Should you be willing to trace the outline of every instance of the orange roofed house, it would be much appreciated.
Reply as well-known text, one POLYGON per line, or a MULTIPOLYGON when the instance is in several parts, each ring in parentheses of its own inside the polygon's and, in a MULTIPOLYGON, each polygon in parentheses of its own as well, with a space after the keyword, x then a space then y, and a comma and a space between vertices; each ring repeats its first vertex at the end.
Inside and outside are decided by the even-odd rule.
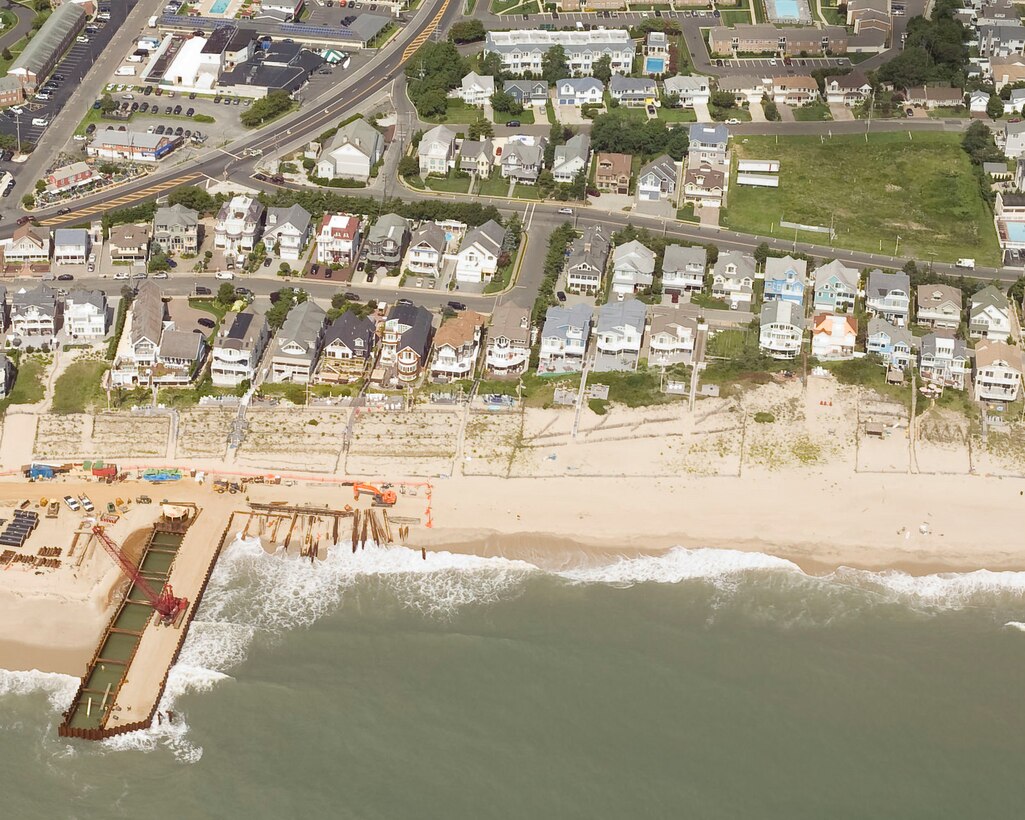
POLYGON ((812 352, 815 357, 824 360, 853 359, 857 334, 857 321, 854 315, 823 313, 815 315, 812 328, 812 352))

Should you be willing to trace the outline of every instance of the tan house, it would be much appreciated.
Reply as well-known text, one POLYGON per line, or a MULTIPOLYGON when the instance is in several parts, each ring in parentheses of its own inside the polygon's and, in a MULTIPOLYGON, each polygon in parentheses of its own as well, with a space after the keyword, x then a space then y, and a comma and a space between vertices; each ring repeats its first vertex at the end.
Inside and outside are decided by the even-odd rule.
POLYGON ((998 93, 1005 85, 1012 85, 1019 82, 1025 82, 1025 56, 1012 55, 1005 57, 995 56, 990 58, 990 69, 996 89, 998 93))
POLYGON ((906 102, 911 105, 929 109, 941 107, 955 107, 964 105, 964 89, 947 87, 926 85, 919 87, 913 87, 906 90, 905 95, 906 102))
POLYGON ((961 321, 963 302, 961 290, 955 287, 939 284, 928 284, 917 287, 917 320, 918 324, 939 328, 956 329, 961 321))
POLYGON ((626 154, 605 152, 607 153, 597 153, 595 183, 597 188, 601 191, 622 194, 629 194, 632 164, 632 157, 626 154))
POLYGON ((1012 402, 1016 400, 1020 393, 1023 366, 1021 349, 1003 342, 984 339, 976 343, 975 352, 974 396, 977 401, 1012 402))
POLYGON ((777 54, 783 56, 795 56, 825 54, 842 54, 847 52, 848 36, 846 28, 840 26, 808 27, 778 27, 768 24, 737 24, 733 26, 716 26, 710 29, 708 39, 710 53, 715 56, 730 56, 736 54, 777 54))
POLYGON ((150 235, 148 226, 133 224, 124 224, 111 227, 108 242, 112 262, 145 262, 148 256, 150 235))
POLYGON ((495 307, 487 335, 486 369, 495 376, 511 376, 521 374, 528 367, 531 350, 531 332, 529 311, 519 307, 511 302, 495 307))
POLYGON ((484 316, 473 311, 462 311, 455 317, 444 322, 435 334, 433 359, 431 366, 431 377, 443 381, 473 378, 480 352, 484 326, 486 321, 484 316))
POLYGON ((4 250, 4 259, 6 263, 18 263, 48 261, 50 256, 50 237, 49 232, 35 227, 29 224, 25 224, 16 228, 11 242, 4 250))

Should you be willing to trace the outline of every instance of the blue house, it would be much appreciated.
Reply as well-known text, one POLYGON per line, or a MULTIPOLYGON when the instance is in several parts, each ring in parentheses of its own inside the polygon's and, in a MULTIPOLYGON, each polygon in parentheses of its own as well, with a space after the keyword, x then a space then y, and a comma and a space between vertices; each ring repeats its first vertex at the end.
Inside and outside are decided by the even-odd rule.
POLYGON ((882 357, 884 363, 895 366, 903 370, 911 364, 914 355, 913 351, 916 343, 913 335, 908 329, 894 325, 884 319, 874 317, 869 320, 866 342, 866 351, 871 354, 876 354, 882 357))
POLYGON ((813 305, 815 310, 837 313, 848 313, 853 311, 858 292, 859 272, 842 264, 839 260, 834 260, 816 269, 814 275, 814 300, 813 305))
POLYGON ((789 255, 781 258, 771 257, 766 259, 765 267, 764 292, 764 300, 769 301, 780 300, 797 304, 803 305, 807 274, 807 264, 805 260, 794 259, 789 255))

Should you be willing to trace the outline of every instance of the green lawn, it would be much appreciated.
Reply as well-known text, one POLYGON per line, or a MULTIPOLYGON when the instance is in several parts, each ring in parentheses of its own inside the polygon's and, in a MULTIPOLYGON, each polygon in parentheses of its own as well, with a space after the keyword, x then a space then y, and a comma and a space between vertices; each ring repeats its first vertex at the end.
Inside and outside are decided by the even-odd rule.
POLYGON ((469 188, 469 177, 461 178, 454 177, 454 172, 450 172, 448 177, 429 176, 425 181, 427 188, 434 191, 453 193, 467 193, 469 188))
POLYGON ((948 119, 946 118, 966 118, 970 116, 970 112, 966 106, 959 106, 957 107, 941 107, 928 111, 928 117, 948 119))
POLYGON ((751 115, 747 109, 739 107, 724 109, 714 108, 710 109, 713 119, 720 122, 724 122, 731 119, 735 119, 741 122, 751 122, 751 115))
POLYGON ((657 108, 658 118, 666 122, 696 122, 696 117, 694 111, 689 108, 666 108, 665 106, 657 108))
POLYGON ((759 341, 757 332, 749 329, 731 329, 718 331, 709 337, 708 344, 708 355, 714 357, 735 358, 745 354, 757 354, 759 341))
POLYGON ((524 0, 493 0, 490 7, 491 12, 495 14, 502 14, 511 9, 519 5, 524 0))
POLYGON ((526 107, 523 111, 518 114, 511 114, 504 112, 494 111, 494 119, 497 124, 505 124, 512 120, 518 120, 522 125, 535 124, 535 119, 534 112, 532 107, 526 107))
POLYGON ((91 359, 84 359, 72 363, 55 381, 52 405, 52 412, 58 414, 84 413, 104 407, 106 403, 106 394, 101 385, 102 376, 110 366, 106 361, 91 359))
POLYGON ((470 124, 476 121, 481 115, 481 109, 474 106, 470 106, 459 99, 452 98, 447 100, 447 110, 445 115, 441 117, 423 118, 427 121, 436 123, 459 124, 470 124))
POLYGON ((588 384, 604 384, 609 386, 609 401, 624 404, 629 407, 639 407, 666 403, 679 400, 680 397, 660 392, 660 371, 641 368, 634 372, 613 372, 593 373, 588 376, 588 384))
POLYGON ((839 26, 846 26, 846 16, 840 13, 837 4, 828 4, 823 0, 817 0, 820 9, 828 24, 839 26))
MULTIPOLYGON (((793 238, 793 232, 777 227, 780 220, 827 227, 833 219, 837 246, 869 252, 893 253, 899 234, 901 255, 926 258, 935 250, 938 261, 951 261, 959 257, 974 257, 983 265, 996 265, 1000 258, 993 221, 965 152, 960 148, 960 134, 918 133, 910 140, 907 133, 874 133, 866 143, 864 135, 838 136, 821 142, 819 137, 746 137, 734 145, 736 159, 777 159, 781 162, 780 189, 758 189, 732 185, 729 207, 724 209, 720 224, 730 229, 765 235, 775 234, 793 238)), ((825 234, 800 234, 799 239, 826 245, 825 234)))
POLYGON ((488 179, 479 181, 478 186, 477 194, 481 196, 506 196, 509 188, 509 180, 501 178, 499 169, 495 168, 488 179))
POLYGON ((751 16, 748 6, 741 9, 721 9, 721 21, 722 25, 749 24, 751 23, 751 16))
POLYGON ((792 109, 796 121, 827 121, 832 119, 828 106, 825 102, 818 101, 806 105, 794 107, 792 109))
POLYGON ((33 404, 42 400, 45 394, 45 388, 42 380, 43 370, 43 362, 40 358, 30 355, 23 355, 16 367, 15 382, 7 397, 0 402, 0 411, 6 410, 9 405, 16 404, 33 404))

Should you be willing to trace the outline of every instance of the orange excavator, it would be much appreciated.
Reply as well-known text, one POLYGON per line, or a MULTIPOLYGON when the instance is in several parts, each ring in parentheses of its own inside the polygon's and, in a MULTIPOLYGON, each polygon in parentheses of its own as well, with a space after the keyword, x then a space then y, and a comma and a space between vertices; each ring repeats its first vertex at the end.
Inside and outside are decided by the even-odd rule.
POLYGON ((368 493, 372 495, 374 506, 380 506, 389 507, 394 506, 397 500, 396 492, 389 490, 382 490, 372 485, 359 483, 353 485, 355 501, 359 499, 362 493, 368 493))

